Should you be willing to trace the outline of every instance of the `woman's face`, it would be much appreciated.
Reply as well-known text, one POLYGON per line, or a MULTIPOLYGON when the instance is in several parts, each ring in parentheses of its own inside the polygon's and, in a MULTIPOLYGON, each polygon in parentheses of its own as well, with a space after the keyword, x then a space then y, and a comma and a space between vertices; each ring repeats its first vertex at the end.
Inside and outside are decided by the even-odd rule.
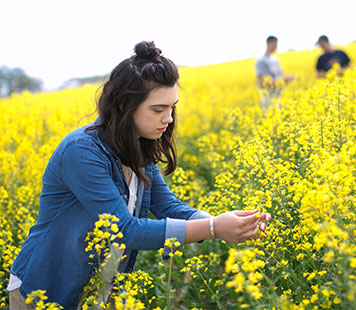
POLYGON ((153 140, 160 138, 168 126, 173 120, 172 113, 178 100, 177 88, 177 84, 172 87, 160 87, 155 89, 150 92, 148 97, 145 101, 141 103, 132 115, 134 124, 138 133, 138 137, 142 137, 153 140))

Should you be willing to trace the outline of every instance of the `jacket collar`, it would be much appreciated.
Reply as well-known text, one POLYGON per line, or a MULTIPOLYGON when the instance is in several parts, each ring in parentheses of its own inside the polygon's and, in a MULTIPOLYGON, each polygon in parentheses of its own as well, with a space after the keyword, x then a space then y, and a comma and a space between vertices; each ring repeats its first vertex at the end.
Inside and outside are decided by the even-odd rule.
MULTIPOLYGON (((118 157, 108 142, 100 138, 98 134, 98 131, 94 130, 96 131, 93 131, 93 135, 97 138, 98 141, 105 153, 106 153, 109 155, 110 155, 114 156, 118 158, 118 157)), ((90 125, 98 125, 100 122, 100 116, 96 117, 98 118, 90 125)))

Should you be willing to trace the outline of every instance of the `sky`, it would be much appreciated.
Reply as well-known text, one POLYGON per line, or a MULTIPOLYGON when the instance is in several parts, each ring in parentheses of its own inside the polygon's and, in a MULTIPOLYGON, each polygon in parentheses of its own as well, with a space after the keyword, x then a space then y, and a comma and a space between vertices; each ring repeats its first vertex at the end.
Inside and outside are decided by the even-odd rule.
POLYGON ((243 1, 237 0, 126 0, 0 0, 0 25, 1 33, 0 66, 21 67, 28 75, 41 79, 44 83, 45 90, 54 90, 68 79, 109 73, 118 63, 132 55, 135 44, 144 40, 153 41, 162 50, 163 54, 178 65, 195 66, 219 63, 263 56, 267 36, 272 35, 278 36, 278 51, 314 49, 318 37, 323 33, 328 36, 332 44, 345 45, 356 40, 355 14, 356 0, 301 0, 297 1, 281 0, 247 0, 243 1))

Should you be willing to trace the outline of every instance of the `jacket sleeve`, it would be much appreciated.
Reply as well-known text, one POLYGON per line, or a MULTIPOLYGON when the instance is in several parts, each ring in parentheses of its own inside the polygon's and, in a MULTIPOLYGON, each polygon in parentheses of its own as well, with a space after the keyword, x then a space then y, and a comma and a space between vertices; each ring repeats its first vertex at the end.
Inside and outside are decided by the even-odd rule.
POLYGON ((97 145, 81 142, 77 142, 68 146, 63 152, 61 159, 61 176, 63 181, 70 191, 92 217, 94 221, 98 219, 98 215, 104 213, 115 214, 119 219, 118 226, 124 237, 118 241, 125 244, 128 249, 141 250, 141 249, 154 250, 163 247, 165 236, 166 219, 154 220, 142 218, 137 218, 131 215, 127 207, 126 203, 114 182, 111 175, 111 164, 108 158, 100 149, 97 145))
MULTIPOLYGON (((174 238, 178 239, 176 240, 182 245, 183 245, 185 240, 186 220, 181 220, 177 219, 167 218, 166 225, 166 230, 165 239, 174 238)), ((212 216, 211 215, 204 211, 199 211, 195 213, 187 220, 195 220, 200 219, 209 218, 212 216)), ((166 247, 164 252, 168 253, 169 251, 166 247)))
POLYGON ((166 218, 181 219, 188 220, 195 214, 200 211, 180 201, 176 196, 169 188, 165 182, 158 167, 154 165, 151 165, 152 169, 151 199, 151 207, 150 209, 154 216, 159 219, 166 218))

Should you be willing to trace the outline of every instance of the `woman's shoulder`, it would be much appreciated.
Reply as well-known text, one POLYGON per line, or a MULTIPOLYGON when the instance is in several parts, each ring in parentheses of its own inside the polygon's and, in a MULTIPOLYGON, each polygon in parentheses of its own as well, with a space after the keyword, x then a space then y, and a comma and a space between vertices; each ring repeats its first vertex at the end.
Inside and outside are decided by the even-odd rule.
POLYGON ((91 125, 87 125, 80 128, 74 130, 66 135, 59 144, 56 149, 54 153, 62 157, 64 153, 68 153, 69 151, 74 152, 79 152, 83 151, 91 153, 95 153, 102 157, 105 153, 109 152, 105 150, 105 146, 101 142, 96 131, 91 130, 87 131, 86 129, 91 125))
POLYGON ((96 132, 97 131, 89 130, 91 131, 86 131, 86 129, 90 126, 88 125, 87 125, 80 128, 74 130, 65 136, 61 142, 62 146, 67 146, 75 143, 82 144, 80 143, 87 144, 91 144, 95 145, 98 144, 98 136, 96 132))

